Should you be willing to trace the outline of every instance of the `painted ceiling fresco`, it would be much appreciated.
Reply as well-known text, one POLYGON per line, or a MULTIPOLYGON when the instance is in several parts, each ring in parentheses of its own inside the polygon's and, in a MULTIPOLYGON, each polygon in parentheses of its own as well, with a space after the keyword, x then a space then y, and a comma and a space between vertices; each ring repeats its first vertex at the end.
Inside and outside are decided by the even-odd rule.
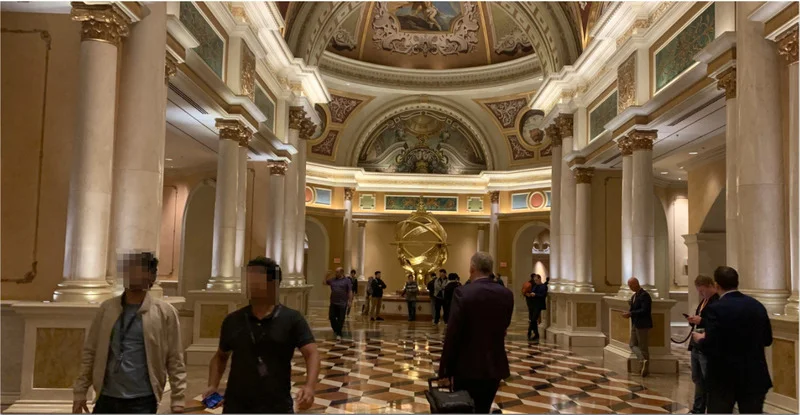
POLYGON ((372 133, 359 154, 358 165, 368 171, 410 173, 445 174, 475 174, 487 169, 486 156, 482 151, 475 137, 463 126, 448 115, 428 110, 410 110, 385 121, 372 133))
POLYGON ((530 94, 521 94, 500 99, 488 100, 476 100, 481 106, 493 116, 496 125, 501 130, 509 149, 511 165, 544 165, 549 163, 552 152, 552 146, 550 140, 544 133, 544 111, 527 108, 530 94))

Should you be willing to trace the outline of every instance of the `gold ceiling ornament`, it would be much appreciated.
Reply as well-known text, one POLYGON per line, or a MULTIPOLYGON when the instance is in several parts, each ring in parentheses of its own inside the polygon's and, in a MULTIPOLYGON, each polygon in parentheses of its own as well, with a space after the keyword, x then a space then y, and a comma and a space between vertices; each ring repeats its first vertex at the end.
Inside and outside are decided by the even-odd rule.
POLYGON ((562 147, 562 139, 558 125, 554 123, 545 128, 546 136, 550 138, 553 147, 562 147))
POLYGON ((577 184, 591 184, 591 182, 595 169, 591 167, 581 167, 574 170, 575 179, 577 184))
POLYGON ((236 120, 217 119, 215 125, 219 130, 219 136, 221 140, 225 140, 225 139, 237 141, 240 146, 246 146, 252 135, 251 131, 242 123, 240 121, 236 120))
POLYGON ((289 117, 289 128, 296 130, 301 130, 303 121, 306 117, 305 109, 301 106, 290 106, 289 117))
POLYGON ((395 228, 395 240, 393 244, 397 246, 398 259, 403 269, 415 276, 419 285, 424 288, 424 277, 440 268, 446 263, 448 256, 446 231, 436 218, 426 210, 424 198, 420 196, 416 210, 406 219, 398 223, 395 228))
POLYGON ((785 57, 789 65, 793 64, 798 62, 798 25, 796 24, 791 29, 777 39, 778 51, 779 54, 785 57))
POLYGON ((632 155, 633 150, 632 150, 630 137, 624 136, 618 139, 617 143, 621 156, 628 156, 632 155))
POLYGON ((271 160, 267 163, 270 170, 270 175, 284 176, 288 168, 288 163, 283 160, 271 160))
POLYGON ((81 22, 81 41, 100 41, 110 43, 116 46, 120 45, 123 38, 128 36, 130 32, 129 27, 131 21, 127 18, 113 6, 108 4, 96 5, 91 5, 80 2, 72 2, 71 7, 70 16, 73 21, 81 22))
POLYGON ((726 99, 736 99, 736 70, 735 66, 732 66, 716 76, 717 82, 717 90, 725 90, 726 99))
POLYGON ((636 104, 636 72, 637 62, 636 53, 632 53, 618 68, 617 82, 618 88, 618 98, 617 113, 621 113, 626 109, 636 104))
POLYGON ((240 76, 241 94, 248 97, 251 101, 255 102, 256 68, 256 57, 243 39, 241 45, 240 76))
POLYGON ((654 141, 657 139, 657 130, 635 130, 629 133, 628 138, 630 139, 632 151, 636 151, 643 150, 652 151, 654 141))
POLYGON ((573 137, 573 114, 561 114, 556 118, 556 122, 560 130, 560 135, 562 139, 564 138, 573 137))

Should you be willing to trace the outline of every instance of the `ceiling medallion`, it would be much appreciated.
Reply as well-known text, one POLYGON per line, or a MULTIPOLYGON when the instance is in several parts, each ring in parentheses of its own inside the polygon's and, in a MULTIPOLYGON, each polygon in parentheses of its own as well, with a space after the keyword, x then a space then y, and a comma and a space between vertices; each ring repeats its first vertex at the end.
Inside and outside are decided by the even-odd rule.
POLYGON ((407 55, 449 55, 474 52, 478 43, 477 32, 479 28, 479 19, 477 5, 472 2, 414 2, 400 3, 376 2, 372 24, 373 32, 373 42, 382 49, 407 55), (441 10, 442 5, 447 5, 447 10, 441 10))

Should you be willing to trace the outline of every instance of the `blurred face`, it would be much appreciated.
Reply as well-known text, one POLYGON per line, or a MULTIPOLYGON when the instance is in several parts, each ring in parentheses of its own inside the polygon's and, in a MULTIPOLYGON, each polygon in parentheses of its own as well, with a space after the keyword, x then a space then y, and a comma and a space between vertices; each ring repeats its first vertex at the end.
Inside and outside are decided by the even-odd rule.
POLYGON ((381 279, 381 273, 379 272, 377 273, 375 274, 377 275, 375 275, 377 279, 381 279))
POLYGON ((699 294, 702 298, 707 299, 714 295, 716 292, 716 287, 714 286, 709 286, 699 285, 701 286, 696 286, 696 288, 699 294))
POLYGON ((631 279, 627 282, 630 289, 630 290, 635 292, 639 290, 640 286, 639 282, 638 281, 634 279, 631 279))
POLYGON ((142 265, 140 258, 133 256, 126 255, 118 261, 118 272, 122 277, 124 285, 124 288, 135 291, 141 291, 148 290, 151 285, 151 277, 147 267, 142 265))
POLYGON ((350 278, 354 278, 356 277, 356 273, 355 271, 351 271, 350 276, 352 277, 350 278))
POLYGON ((414 276, 409 274, 407 278, 408 281, 411 282, 414 280, 414 276))
POLYGON ((542 283, 541 276, 538 276, 538 275, 534 277, 534 282, 538 285, 540 285, 542 283))
POLYGON ((247 268, 247 288, 248 298, 252 300, 275 300, 277 297, 277 289, 279 282, 277 279, 273 281, 267 281, 267 272, 262 266, 252 266, 247 268))
POLYGON ((439 273, 439 277, 441 278, 445 278, 447 277, 446 273, 440 271, 439 273))
POLYGON ((473 264, 471 263, 470 262, 469 273, 471 279, 472 279, 480 277, 480 276, 477 270, 473 264))
POLYGON ((344 272, 343 268, 340 267, 336 269, 336 278, 341 278, 344 276, 344 272))

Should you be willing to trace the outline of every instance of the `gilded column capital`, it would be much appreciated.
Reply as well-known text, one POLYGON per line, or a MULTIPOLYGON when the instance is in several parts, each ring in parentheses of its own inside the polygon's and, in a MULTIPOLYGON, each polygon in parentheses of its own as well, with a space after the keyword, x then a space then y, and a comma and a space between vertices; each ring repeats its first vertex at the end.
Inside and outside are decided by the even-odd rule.
POLYGON ((556 118, 556 122, 559 128, 561 138, 573 137, 573 114, 561 114, 556 118))
POLYGON ((776 40, 779 54, 785 57, 789 65, 793 64, 798 62, 798 26, 796 23, 792 29, 783 34, 776 40))
POLYGON ((490 197, 491 203, 499 203, 499 191, 494 191, 490 192, 490 197))
POLYGON ((562 139, 558 125, 554 123, 545 128, 545 134, 550 138, 553 147, 562 147, 562 139))
POLYGON ((736 67, 732 66, 721 73, 716 77, 717 81, 717 90, 725 90, 726 99, 736 99, 736 67))
POLYGON ((291 129, 298 130, 300 139, 307 140, 313 137, 316 130, 316 126, 310 118, 306 116, 306 110, 301 106, 291 106, 289 116, 289 128, 291 129))
POLYGON ((635 130, 629 133, 628 137, 631 143, 631 148, 633 152, 642 150, 652 151, 654 141, 657 139, 657 130, 635 130))
POLYGON ((268 163, 268 168, 269 166, 271 176, 284 176, 288 168, 288 163, 284 160, 270 160, 268 163))
POLYGON ((355 189, 351 188, 344 188, 344 194, 345 200, 352 200, 355 192, 355 189))
POLYGON ((165 61, 165 83, 169 83, 169 79, 175 76, 177 72, 177 62, 168 54, 165 61))
POLYGON ((618 139, 617 143, 621 156, 628 156, 632 155, 631 141, 629 137, 623 136, 618 139))
POLYGON ((355 220, 356 223, 359 228, 365 228, 367 221, 365 220, 355 220))
POLYGON ((116 46, 120 45, 123 38, 128 36, 130 32, 129 29, 130 20, 111 5, 106 4, 100 5, 91 5, 80 2, 72 2, 71 7, 70 16, 73 21, 77 21, 81 23, 81 41, 98 41, 110 43, 116 46))
POLYGON ((215 125, 219 130, 219 136, 221 140, 227 139, 236 141, 241 146, 247 146, 248 143, 252 135, 251 131, 243 124, 237 120, 217 119, 215 125))
POLYGON ((574 170, 574 174, 577 184, 591 184, 591 182, 595 169, 591 167, 579 167, 574 170))

